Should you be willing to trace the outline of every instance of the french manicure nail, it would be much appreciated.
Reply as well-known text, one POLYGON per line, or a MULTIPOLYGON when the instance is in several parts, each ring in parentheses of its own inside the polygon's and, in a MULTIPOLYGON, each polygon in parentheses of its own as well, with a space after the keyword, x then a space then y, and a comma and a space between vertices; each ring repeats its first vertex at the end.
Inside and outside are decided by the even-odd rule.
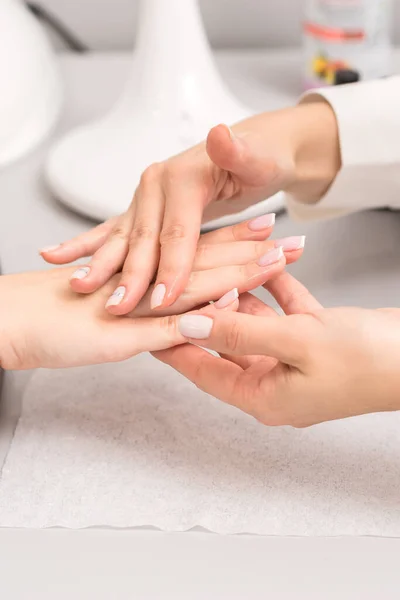
POLYGON ((123 286, 118 286, 113 293, 109 298, 105 306, 107 308, 111 306, 115 306, 119 305, 122 301, 124 297, 126 292, 126 288, 123 286))
POLYGON ((238 290, 239 289, 235 288, 234 289, 228 292, 224 295, 214 304, 215 308, 219 309, 223 309, 228 307, 229 306, 238 299, 239 295, 238 290))
POLYGON ((257 264, 262 267, 272 265, 278 262, 284 257, 284 253, 282 247, 279 247, 274 249, 270 250, 265 254, 258 260, 257 264))
POLYGON ((276 216, 275 213, 268 214, 262 215, 254 219, 249 222, 248 227, 252 231, 260 231, 272 227, 275 223, 276 216))
POLYGON ((303 249, 305 245, 305 236, 292 236, 294 237, 289 237, 278 240, 275 240, 275 247, 281 247, 286 252, 288 252, 303 249))
POLYGON ((182 335, 187 338, 192 339, 207 339, 210 335, 213 325, 213 319, 205 316, 199 315, 185 315, 180 318, 179 323, 179 330, 182 335))
POLYGON ((41 249, 40 248, 39 254, 51 252, 57 250, 61 246, 59 243, 58 245, 48 246, 41 249))
POLYGON ((163 284, 158 284, 154 289, 151 296, 151 300, 150 303, 151 309, 153 309, 157 308, 162 305, 163 302, 166 294, 166 286, 163 284))
POLYGON ((224 126, 228 132, 230 137, 233 142, 237 140, 237 138, 233 131, 228 125, 224 125, 224 126))
POLYGON ((82 267, 78 269, 72 274, 72 275, 70 279, 72 280, 74 279, 81 280, 87 277, 90 272, 90 267, 82 267))

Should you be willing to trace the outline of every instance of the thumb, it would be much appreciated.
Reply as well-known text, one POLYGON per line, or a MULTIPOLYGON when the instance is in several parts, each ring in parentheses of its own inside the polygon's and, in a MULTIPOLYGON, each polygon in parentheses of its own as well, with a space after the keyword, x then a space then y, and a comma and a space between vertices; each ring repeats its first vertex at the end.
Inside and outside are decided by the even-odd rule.
POLYGON ((281 180, 285 170, 281 166, 277 157, 265 155, 265 143, 258 139, 256 134, 245 136, 235 133, 226 125, 221 124, 213 128, 208 134, 206 146, 208 155, 212 162, 222 170, 228 171, 238 178, 241 183, 254 187, 264 187, 276 183, 276 191, 278 191, 281 180))
POLYGON ((309 344, 309 335, 304 327, 304 315, 283 316, 277 319, 238 313, 216 311, 207 315, 201 314, 189 314, 179 317, 178 328, 181 335, 188 341, 216 351, 221 354, 246 355, 263 355, 275 358, 289 365, 298 366, 303 363, 307 354, 306 349, 309 344))

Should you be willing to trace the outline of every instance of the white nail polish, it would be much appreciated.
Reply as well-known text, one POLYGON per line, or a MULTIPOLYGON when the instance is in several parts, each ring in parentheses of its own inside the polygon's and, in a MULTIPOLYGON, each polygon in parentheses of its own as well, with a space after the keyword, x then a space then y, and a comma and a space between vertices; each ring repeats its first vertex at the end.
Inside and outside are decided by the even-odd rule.
POLYGON ((232 129, 230 128, 232 127, 227 126, 227 130, 228 129, 231 140, 234 142, 238 139, 237 138, 232 129))
POLYGON ((223 296, 214 304, 215 308, 219 309, 223 309, 226 308, 232 304, 237 300, 239 296, 238 290, 239 289, 235 288, 234 289, 230 291, 223 296))
POLYGON ((306 237, 304 236, 294 236, 281 239, 275 240, 275 247, 283 247, 284 252, 289 252, 299 250, 304 248, 305 244, 306 237))
POLYGON ((151 302, 150 300, 151 309, 153 309, 157 308, 162 305, 164 299, 166 294, 166 286, 163 284, 158 284, 154 289, 151 296, 151 302))
POLYGON ((115 306, 119 305, 122 301, 124 297, 126 292, 126 288, 124 286, 120 286, 116 288, 116 289, 113 293, 109 298, 105 306, 107 308, 111 306, 115 306))
POLYGON ((213 319, 206 316, 198 315, 185 315, 180 318, 179 323, 179 330, 181 334, 185 337, 189 339, 206 339, 210 336, 213 325, 213 319))
POLYGON ((72 275, 70 279, 72 280, 74 279, 81 280, 87 277, 90 272, 90 267, 82 267, 78 269, 72 274, 72 275))
POLYGON ((57 245, 49 246, 42 248, 39 252, 40 254, 45 253, 51 252, 56 250, 60 248, 61 245, 59 244, 57 245))

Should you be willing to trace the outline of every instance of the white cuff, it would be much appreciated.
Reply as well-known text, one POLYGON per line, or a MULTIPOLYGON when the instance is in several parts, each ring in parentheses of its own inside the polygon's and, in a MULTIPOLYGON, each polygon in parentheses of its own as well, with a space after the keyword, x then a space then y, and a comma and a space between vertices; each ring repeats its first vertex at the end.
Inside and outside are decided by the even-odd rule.
POLYGON ((287 196, 288 207, 293 217, 300 220, 309 219, 331 218, 357 211, 371 208, 386 207, 400 208, 400 76, 387 79, 323 89, 306 94, 300 102, 312 102, 323 98, 332 106, 338 121, 342 162, 342 169, 328 192, 318 203, 311 205, 302 204, 293 197, 287 196))

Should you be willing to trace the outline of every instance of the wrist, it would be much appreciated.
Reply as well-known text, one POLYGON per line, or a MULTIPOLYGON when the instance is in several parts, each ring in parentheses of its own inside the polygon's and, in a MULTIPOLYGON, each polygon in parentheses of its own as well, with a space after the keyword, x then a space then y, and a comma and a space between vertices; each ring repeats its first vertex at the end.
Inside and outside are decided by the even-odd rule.
POLYGON ((0 368, 7 370, 14 370, 23 368, 20 364, 18 356, 21 354, 18 350, 17 335, 18 330, 23 326, 23 320, 22 315, 18 315, 17 302, 13 293, 14 281, 18 276, 16 275, 2 275, 0 278, 0 368))
POLYGON ((338 124, 335 114, 330 104, 323 99, 316 96, 316 100, 303 103, 294 108, 292 112, 292 148, 295 167, 293 180, 285 191, 295 197, 298 201, 309 204, 318 202, 326 193, 334 181, 341 167, 341 157, 338 124))

